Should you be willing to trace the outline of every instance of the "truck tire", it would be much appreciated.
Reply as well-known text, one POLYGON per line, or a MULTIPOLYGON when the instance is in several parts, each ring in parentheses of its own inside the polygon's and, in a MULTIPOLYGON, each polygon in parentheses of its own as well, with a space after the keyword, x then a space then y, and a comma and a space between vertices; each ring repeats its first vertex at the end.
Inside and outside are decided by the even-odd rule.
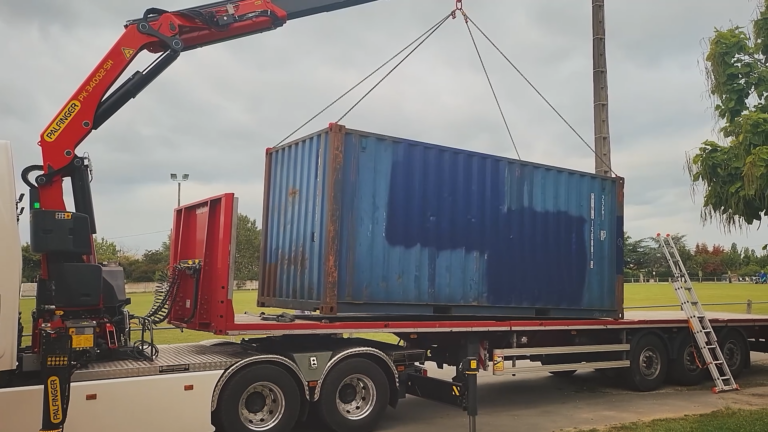
POLYGON ((322 382, 319 398, 313 406, 317 414, 327 426, 336 432, 370 432, 374 430, 387 408, 390 395, 389 383, 386 376, 379 366, 365 358, 352 358, 341 362, 330 370, 322 382))
POLYGON ((292 377, 284 370, 276 366, 265 364, 256 364, 244 368, 231 376, 221 390, 216 409, 213 414, 213 422, 217 432, 252 432, 256 431, 281 432, 290 432, 298 419, 301 403, 301 398, 298 386, 292 377))
POLYGON ((670 359, 668 378, 668 382, 683 386, 694 386, 700 384, 705 377, 709 375, 706 367, 702 368, 699 366, 706 364, 703 356, 697 346, 690 333, 681 333, 674 342, 673 348, 675 351, 674 359, 670 359))
POLYGON ((666 378, 668 367, 668 356, 667 349, 663 341, 658 336, 649 333, 641 336, 630 350, 630 365, 625 372, 625 376, 628 386, 635 391, 646 392, 655 390, 661 386, 666 378))
POLYGON ((746 367, 749 360, 749 344, 740 331, 733 329, 725 329, 721 334, 717 336, 719 346, 726 364, 729 368, 734 379, 738 378, 746 367))

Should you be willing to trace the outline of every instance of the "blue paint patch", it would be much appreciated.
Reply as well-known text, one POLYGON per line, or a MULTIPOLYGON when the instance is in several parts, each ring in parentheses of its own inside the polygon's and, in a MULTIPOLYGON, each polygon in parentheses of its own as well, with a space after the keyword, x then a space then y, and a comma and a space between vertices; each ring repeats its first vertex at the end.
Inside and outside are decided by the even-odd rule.
MULTIPOLYGON (((436 157, 423 147, 399 145, 391 167, 386 224, 386 239, 389 244, 409 249, 420 247, 439 253, 455 250, 480 253, 486 261, 485 288, 487 295, 484 304, 517 306, 582 307, 588 267, 587 221, 584 217, 574 216, 565 211, 538 211, 533 209, 533 203, 547 199, 533 186, 537 170, 508 162, 481 157, 451 157, 447 150, 445 157, 436 157), (506 176, 507 167, 520 174, 510 179, 506 176)), ((435 288, 435 253, 430 253, 428 288, 431 293, 435 288)))

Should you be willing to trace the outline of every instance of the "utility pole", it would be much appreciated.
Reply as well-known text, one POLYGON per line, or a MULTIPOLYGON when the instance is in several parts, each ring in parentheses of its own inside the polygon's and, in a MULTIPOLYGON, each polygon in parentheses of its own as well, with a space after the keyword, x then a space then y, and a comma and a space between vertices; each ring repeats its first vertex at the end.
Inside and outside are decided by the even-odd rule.
POLYGON ((592 0, 593 48, 593 90, 594 112, 595 156, 595 170, 596 174, 608 176, 612 176, 611 163, 610 136, 608 113, 608 94, 606 48, 605 41, 604 0, 592 0))

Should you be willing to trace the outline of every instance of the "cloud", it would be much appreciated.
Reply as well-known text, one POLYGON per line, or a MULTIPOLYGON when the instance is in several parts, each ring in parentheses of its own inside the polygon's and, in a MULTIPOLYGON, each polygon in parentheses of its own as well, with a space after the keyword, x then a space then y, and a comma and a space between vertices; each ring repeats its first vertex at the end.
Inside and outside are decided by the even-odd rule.
MULTIPOLYGON (((383 0, 351 9, 300 19, 275 31, 183 53, 173 66, 83 143, 77 151, 90 153, 95 169, 93 187, 100 236, 116 237, 123 246, 136 250, 157 247, 165 234, 142 234, 169 229, 177 192, 168 173, 190 173, 191 179, 181 187, 186 202, 233 190, 241 197, 240 209, 260 221, 264 152, 446 14, 454 2, 442 0, 383 0)), ((751 2, 658 0, 639 2, 607 2, 606 11, 613 168, 627 179, 626 225, 635 238, 661 231, 680 231, 711 244, 737 242, 756 247, 763 243, 759 236, 727 236, 699 222, 700 200, 691 201, 689 182, 682 169, 685 152, 710 137, 713 124, 700 67, 703 40, 717 27, 749 22, 756 5, 751 2)), ((84 0, 76 2, 33 2, 20 8, 0 2, 0 96, 0 138, 13 141, 16 170, 40 162, 38 135, 115 42, 128 19, 140 17, 148 6, 173 10, 192 6, 187 0, 112 2, 84 0)), ((462 20, 450 20, 344 120, 348 127, 507 156, 515 155, 462 20)), ((591 145, 593 141, 591 9, 588 2, 534 0, 507 2, 473 0, 464 3, 469 14, 591 145)), ((526 160, 592 172, 595 157, 476 31, 475 36, 522 157, 526 160)), ((380 77, 381 73, 293 137, 305 135, 334 121, 380 77)), ((154 57, 146 53, 137 57, 127 74, 146 66, 154 57)), ((22 222, 22 235, 28 238, 26 221, 22 222)))

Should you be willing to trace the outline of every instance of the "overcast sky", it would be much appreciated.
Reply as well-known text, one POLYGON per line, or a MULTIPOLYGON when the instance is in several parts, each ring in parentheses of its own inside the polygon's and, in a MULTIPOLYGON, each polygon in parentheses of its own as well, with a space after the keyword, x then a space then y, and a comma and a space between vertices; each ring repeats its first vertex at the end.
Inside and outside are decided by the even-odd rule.
MULTIPOLYGON (((168 173, 190 173, 191 179, 181 187, 183 203, 228 191, 240 196, 240 210, 261 222, 264 152, 437 21, 454 6, 452 0, 383 0, 351 9, 296 20, 275 31, 184 53, 171 68, 83 143, 77 153, 89 152, 94 164, 93 190, 99 234, 137 252, 158 246, 170 228, 177 190, 168 173)), ((701 226, 700 197, 693 201, 684 167, 685 153, 712 136, 713 121, 700 64, 704 42, 714 29, 734 23, 747 25, 758 4, 753 0, 607 0, 606 15, 613 170, 626 178, 626 228, 635 239, 660 232, 683 232, 696 242, 745 244, 757 248, 768 240, 763 229, 742 235, 725 235, 715 226, 701 226)), ((0 138, 12 141, 18 191, 25 192, 18 173, 27 165, 40 163, 38 135, 121 34, 125 20, 139 17, 148 6, 173 10, 195 5, 188 0, 134 0, 127 2, 89 0, 20 2, 0 0, 0 138)), ((448 22, 342 122, 349 127, 511 157, 515 155, 462 20, 448 22)), ((464 0, 467 12, 591 144, 593 140, 591 12, 590 0, 464 0)), ((594 156, 483 39, 478 41, 523 159, 585 171, 594 171, 594 156)), ((368 87, 364 87, 302 130, 297 137, 317 130, 338 118, 368 87)), ((151 62, 152 55, 144 52, 128 70, 129 74, 151 62)), ((22 241, 28 240, 28 225, 23 218, 22 241)))

